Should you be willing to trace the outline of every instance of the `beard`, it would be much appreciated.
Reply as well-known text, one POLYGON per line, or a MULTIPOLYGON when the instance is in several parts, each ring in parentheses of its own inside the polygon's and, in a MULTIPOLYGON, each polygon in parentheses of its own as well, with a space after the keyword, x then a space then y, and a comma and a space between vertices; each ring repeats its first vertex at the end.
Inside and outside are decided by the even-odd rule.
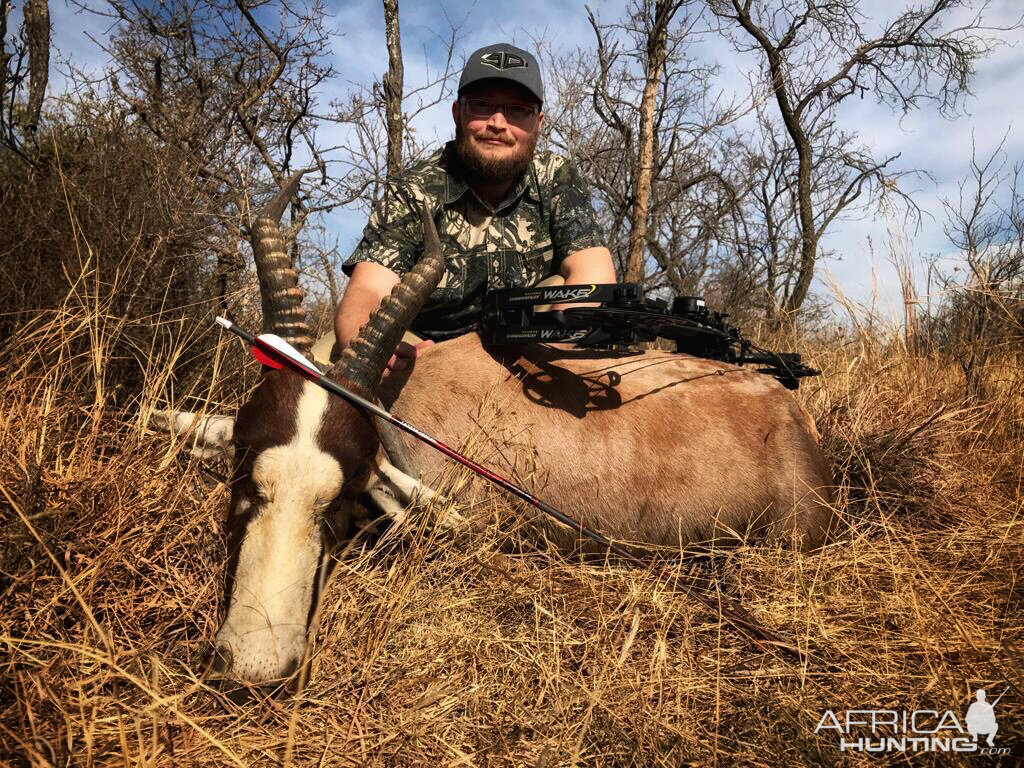
POLYGON ((528 168, 533 158, 538 136, 536 131, 532 132, 527 140, 515 152, 498 157, 494 157, 480 150, 460 124, 456 124, 455 133, 457 157, 466 170, 473 174, 481 181, 489 183, 501 183, 511 181, 521 176, 528 168))

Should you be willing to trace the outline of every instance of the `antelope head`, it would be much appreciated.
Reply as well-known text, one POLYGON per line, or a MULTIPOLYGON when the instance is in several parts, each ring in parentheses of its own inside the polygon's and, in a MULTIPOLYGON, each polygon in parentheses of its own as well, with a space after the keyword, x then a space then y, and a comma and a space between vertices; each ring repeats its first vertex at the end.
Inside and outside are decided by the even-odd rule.
MULTIPOLYGON (((285 369, 267 372, 249 400, 239 411, 233 426, 234 467, 228 524, 229 558, 227 583, 228 613, 216 637, 215 674, 265 686, 291 677, 304 659, 309 629, 328 566, 327 551, 346 534, 360 494, 367 493, 389 512, 402 509, 424 488, 388 463, 379 449, 379 436, 371 416, 285 369)), ((331 379, 372 400, 388 360, 399 340, 440 280, 444 265, 434 223, 427 210, 421 210, 426 249, 418 264, 397 284, 329 373, 331 379)), ((252 242, 263 298, 265 331, 279 334, 305 353, 310 345, 295 272, 288 259, 276 222, 284 206, 274 199, 252 226, 252 242)))

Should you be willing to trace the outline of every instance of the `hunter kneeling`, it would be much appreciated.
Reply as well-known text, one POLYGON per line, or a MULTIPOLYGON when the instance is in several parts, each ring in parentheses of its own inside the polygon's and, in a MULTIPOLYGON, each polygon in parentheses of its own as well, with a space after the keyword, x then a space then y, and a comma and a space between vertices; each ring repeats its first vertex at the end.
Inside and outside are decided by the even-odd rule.
POLYGON ((390 181, 380 204, 375 207, 360 243, 342 268, 351 277, 335 317, 336 350, 331 354, 332 338, 322 339, 313 352, 320 360, 335 356, 353 340, 370 315, 420 257, 424 245, 420 217, 414 206, 427 205, 439 231, 446 271, 387 366, 399 372, 428 345, 474 331, 479 323, 485 293, 495 289, 544 285, 616 282, 615 268, 596 221, 588 189, 570 161, 549 152, 535 152, 543 121, 543 86, 537 61, 530 53, 503 43, 482 48, 470 56, 460 79, 457 100, 451 105, 456 137, 425 160, 390 181))

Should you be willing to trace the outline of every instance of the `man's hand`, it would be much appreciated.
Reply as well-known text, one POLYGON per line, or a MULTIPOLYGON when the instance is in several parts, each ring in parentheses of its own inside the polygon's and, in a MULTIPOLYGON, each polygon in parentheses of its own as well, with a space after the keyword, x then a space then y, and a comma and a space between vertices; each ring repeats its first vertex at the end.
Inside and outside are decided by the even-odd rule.
POLYGON ((389 360, 387 364, 387 368, 394 372, 405 370, 412 365, 412 361, 419 355, 422 350, 436 343, 431 340, 425 340, 415 345, 412 345, 405 342, 400 342, 397 347, 395 353, 389 360))

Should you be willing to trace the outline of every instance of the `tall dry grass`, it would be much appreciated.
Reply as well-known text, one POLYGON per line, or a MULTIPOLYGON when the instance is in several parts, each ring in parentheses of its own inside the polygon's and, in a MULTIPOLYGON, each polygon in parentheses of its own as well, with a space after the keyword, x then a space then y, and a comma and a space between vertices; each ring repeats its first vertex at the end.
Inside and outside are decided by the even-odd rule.
POLYGON ((1020 494, 1024 448, 1024 374, 1013 362, 991 368, 987 399, 964 399, 962 377, 954 364, 909 353, 902 337, 869 329, 803 341, 804 352, 824 373, 799 393, 817 420, 841 490, 842 539, 816 553, 747 546, 720 553, 707 572, 715 588, 740 598, 753 616, 808 652, 804 662, 758 650, 748 639, 688 597, 627 566, 571 564, 550 551, 496 556, 496 530, 452 537, 414 528, 389 532, 375 545, 349 548, 325 594, 307 688, 296 697, 235 705, 200 680, 222 610, 224 467, 190 460, 186 444, 147 430, 148 412, 172 393, 175 402, 212 396, 216 406, 231 412, 256 374, 235 346, 212 350, 207 374, 187 392, 175 391, 166 373, 191 342, 188 327, 155 314, 140 321, 152 324, 141 392, 130 402, 113 398, 106 362, 124 340, 125 324, 89 292, 90 263, 82 261, 81 274, 57 309, 40 313, 3 346, 0 376, 0 763, 16 766, 180 765, 355 766, 594 766, 959 764, 952 755, 876 756, 839 754, 835 733, 813 733, 824 710, 916 708, 964 712, 975 688, 1010 689, 1000 704, 998 743, 1014 753, 985 762, 1010 766, 1024 754, 1024 593, 1021 586, 1024 534, 1020 494))

